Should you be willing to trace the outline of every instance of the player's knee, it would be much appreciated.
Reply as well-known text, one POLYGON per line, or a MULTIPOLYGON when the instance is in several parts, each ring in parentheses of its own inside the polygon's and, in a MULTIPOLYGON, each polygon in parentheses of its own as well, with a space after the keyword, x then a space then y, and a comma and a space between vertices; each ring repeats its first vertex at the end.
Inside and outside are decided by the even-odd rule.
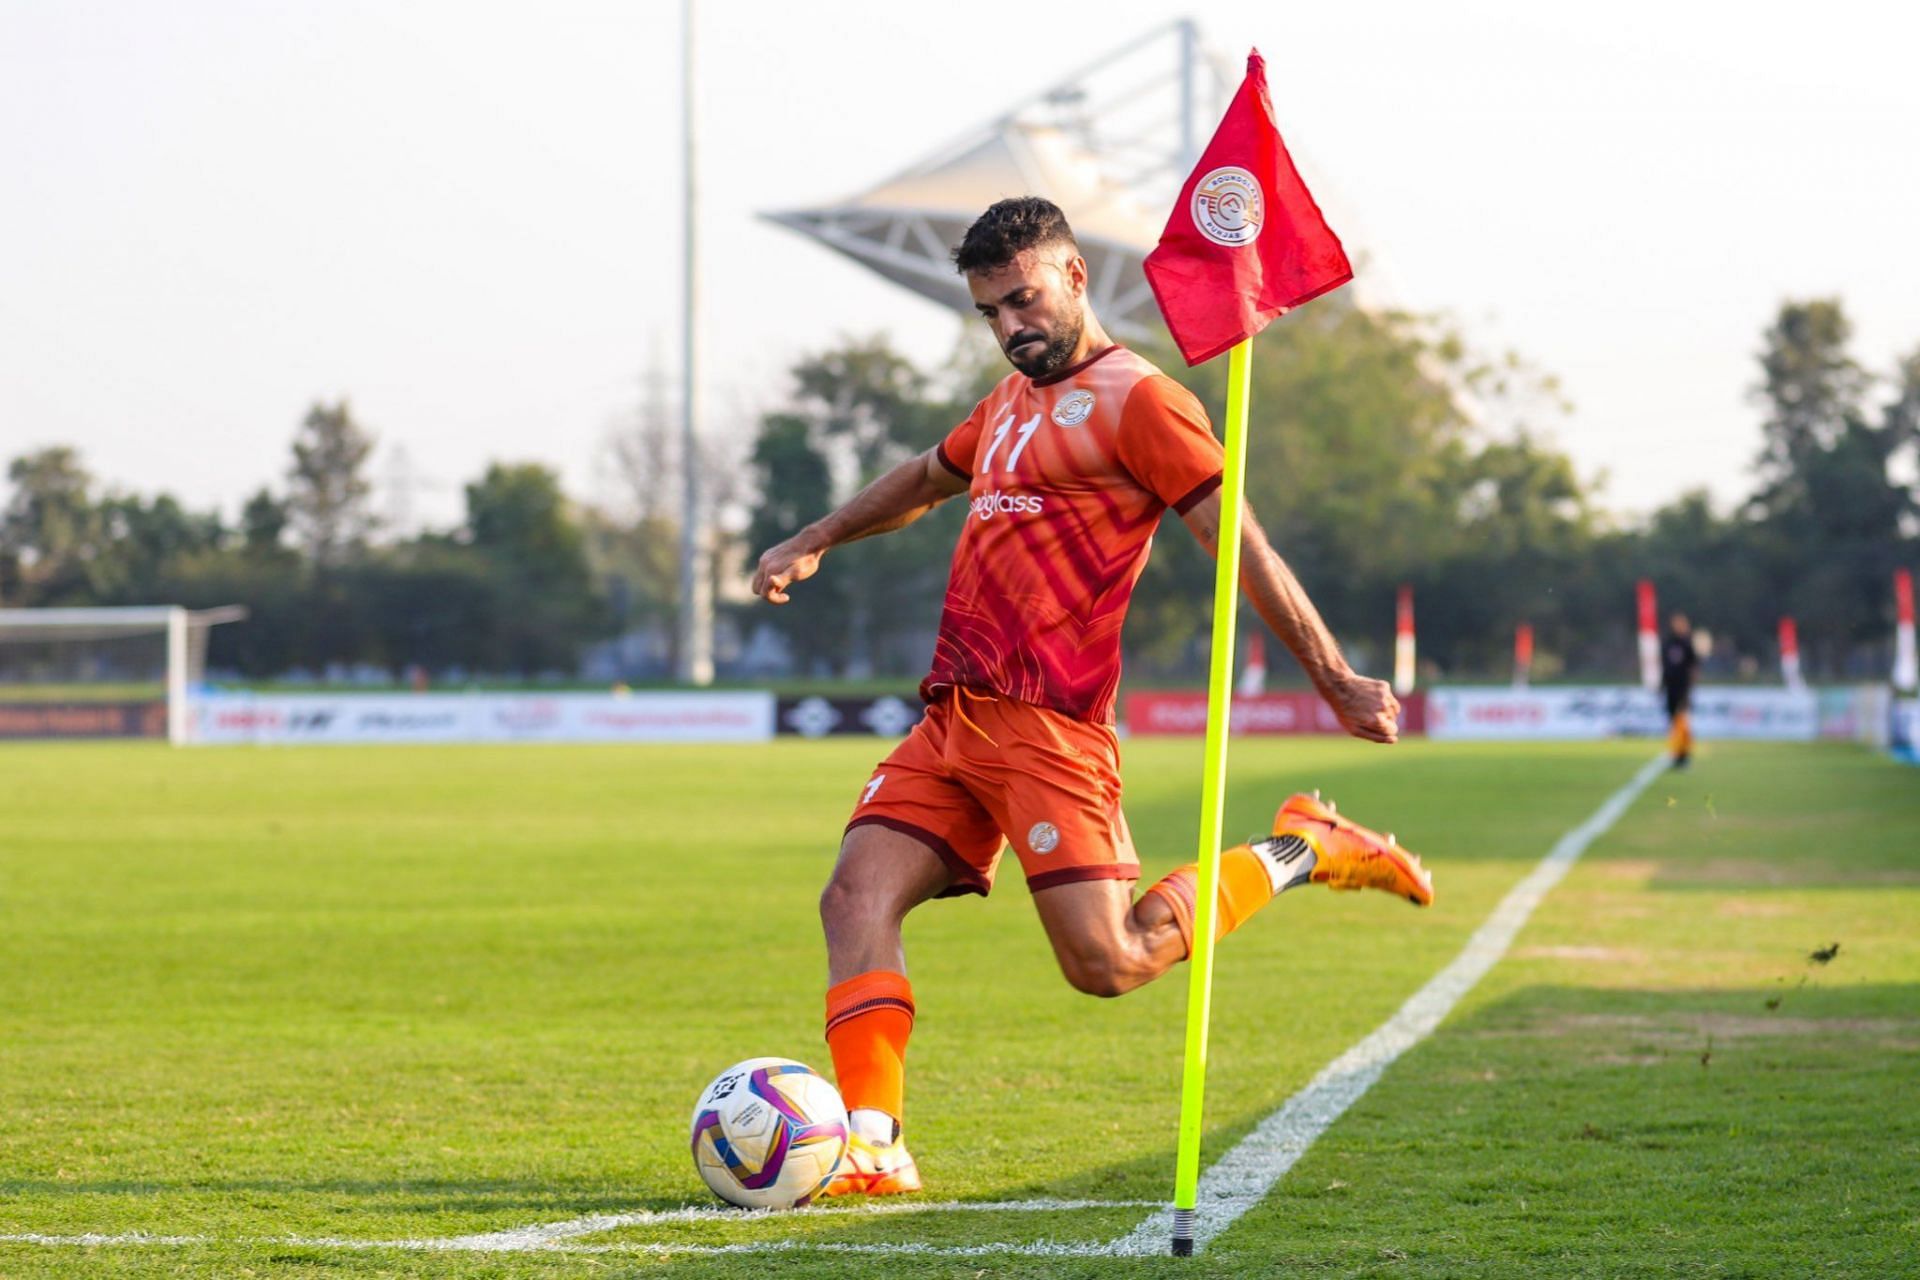
POLYGON ((849 924, 860 917, 864 907, 869 905, 855 886, 837 871, 823 889, 818 903, 821 922, 830 930, 837 926, 849 924))
POLYGON ((823 924, 829 932, 839 929, 856 928, 898 919, 900 912, 883 885, 863 883, 860 877, 841 868, 836 870, 822 891, 819 901, 819 913, 823 924))

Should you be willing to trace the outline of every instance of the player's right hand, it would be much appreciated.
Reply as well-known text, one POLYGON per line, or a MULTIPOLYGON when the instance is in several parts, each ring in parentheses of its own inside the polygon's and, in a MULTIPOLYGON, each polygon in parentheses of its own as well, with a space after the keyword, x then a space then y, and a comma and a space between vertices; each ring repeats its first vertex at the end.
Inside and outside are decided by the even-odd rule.
POLYGON ((752 585, 752 592, 771 603, 784 605, 790 598, 786 590, 791 584, 809 578, 817 572, 821 558, 821 552, 811 549, 802 535, 797 535, 769 549, 759 559, 752 585))
POLYGON ((1397 741, 1400 705, 1386 682, 1349 673, 1323 690, 1323 695, 1346 731, 1352 736, 1377 743, 1391 744, 1397 741))

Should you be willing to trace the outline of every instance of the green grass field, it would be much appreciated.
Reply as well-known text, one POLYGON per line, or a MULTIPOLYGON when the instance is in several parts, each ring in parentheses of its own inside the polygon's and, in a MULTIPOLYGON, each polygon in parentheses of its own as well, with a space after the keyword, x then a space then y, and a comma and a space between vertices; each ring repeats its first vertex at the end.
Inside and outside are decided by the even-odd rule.
MULTIPOLYGON (((149 745, 0 746, 0 1238, 0 1276, 134 1275, 1209 1276, 1890 1276, 1920 1271, 1920 774, 1849 746, 1708 746, 1691 774, 1662 776, 1545 901, 1503 960, 1200 1259, 699 1250, 720 1246, 1101 1243, 1127 1232, 1170 1195, 1186 973, 1115 1002, 1076 996, 1060 979, 1013 867, 992 899, 933 903, 908 925, 919 1018, 910 1061, 909 1132, 935 1202, 1091 1201, 1094 1207, 872 1214, 853 1204, 787 1215, 637 1222, 559 1240, 570 1252, 393 1246, 708 1202, 684 1145, 691 1100, 712 1072, 747 1054, 782 1053, 829 1067, 819 1025, 824 966, 813 901, 878 744, 785 742, 750 748, 364 748, 176 751, 149 745)), ((1259 830, 1286 791, 1315 785, 1426 856, 1441 897, 1426 914, 1379 895, 1290 894, 1221 948, 1206 1157, 1213 1161, 1447 964, 1506 892, 1652 754, 1647 743, 1542 747, 1245 740, 1235 743, 1228 829, 1259 830)), ((1129 818, 1151 875, 1191 856, 1199 742, 1128 743, 1129 818)))

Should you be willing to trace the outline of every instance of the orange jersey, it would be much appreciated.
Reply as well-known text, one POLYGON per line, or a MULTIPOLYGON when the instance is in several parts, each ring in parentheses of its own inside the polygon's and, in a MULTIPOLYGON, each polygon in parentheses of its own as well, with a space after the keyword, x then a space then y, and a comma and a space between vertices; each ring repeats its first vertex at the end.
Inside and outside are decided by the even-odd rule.
POLYGON ((939 461, 970 482, 970 511, 955 551, 932 667, 921 691, 930 701, 943 685, 989 691, 1096 723, 1111 723, 1121 664, 1121 632, 1128 603, 1161 516, 1169 506, 1183 513, 1218 488, 1224 454, 1196 398, 1141 357, 1112 345, 1077 365, 1036 381, 1016 372, 1005 378, 939 446, 939 461))

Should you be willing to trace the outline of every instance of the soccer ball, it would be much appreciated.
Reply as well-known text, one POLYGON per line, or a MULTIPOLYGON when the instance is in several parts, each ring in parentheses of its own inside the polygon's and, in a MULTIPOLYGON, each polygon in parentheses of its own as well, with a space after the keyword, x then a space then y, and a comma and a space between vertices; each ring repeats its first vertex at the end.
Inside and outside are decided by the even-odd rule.
POLYGON ((765 1057, 742 1061, 718 1075, 701 1094, 692 1114, 691 1145, 696 1168, 710 1189, 724 1201, 746 1208, 783 1209, 805 1206, 830 1179, 847 1146, 848 1118, 842 1099, 832 1084, 804 1064, 785 1058, 765 1057))

